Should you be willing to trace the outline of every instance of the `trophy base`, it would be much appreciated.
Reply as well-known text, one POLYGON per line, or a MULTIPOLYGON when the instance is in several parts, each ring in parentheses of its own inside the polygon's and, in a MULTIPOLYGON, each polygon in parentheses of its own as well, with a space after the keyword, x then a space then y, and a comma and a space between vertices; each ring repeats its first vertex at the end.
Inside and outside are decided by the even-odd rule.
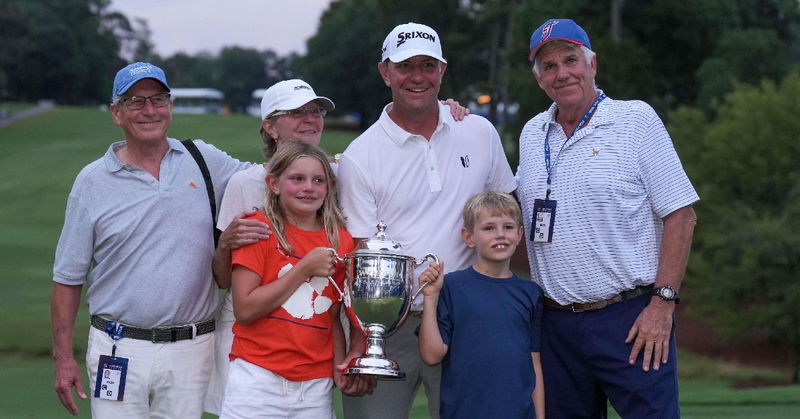
POLYGON ((401 380, 405 378, 405 373, 400 370, 398 365, 395 361, 385 358, 367 357, 353 359, 349 364, 345 375, 358 374, 374 376, 378 379, 387 380, 401 380))

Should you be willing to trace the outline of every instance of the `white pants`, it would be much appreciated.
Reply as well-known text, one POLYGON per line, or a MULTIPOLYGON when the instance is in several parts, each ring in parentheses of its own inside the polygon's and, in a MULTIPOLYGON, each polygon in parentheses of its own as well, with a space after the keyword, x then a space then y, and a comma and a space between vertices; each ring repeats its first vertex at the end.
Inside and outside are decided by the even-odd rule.
POLYGON ((234 335, 232 329, 235 319, 233 312, 233 307, 230 289, 225 294, 220 312, 216 322, 215 339, 215 357, 214 366, 208 389, 204 406, 205 411, 216 415, 220 414, 227 381, 229 364, 229 355, 231 348, 234 335))
MULTIPOLYGON (((213 372, 210 381, 204 406, 205 411, 216 415, 220 415, 222 404, 225 394, 225 390, 228 379, 228 371, 230 363, 229 356, 234 336, 232 329, 235 320, 231 295, 230 290, 226 292, 220 312, 216 322, 215 339, 215 359, 213 372)), ((340 316, 345 333, 346 344, 349 344, 349 321, 343 309, 340 316)))
POLYGON ((153 343, 149 341, 124 338, 117 341, 116 356, 129 359, 123 401, 106 400, 93 397, 100 355, 112 355, 113 340, 103 331, 90 326, 88 341, 86 361, 89 377, 92 417, 101 419, 150 418, 200 418, 203 412, 203 402, 211 372, 213 359, 214 331, 192 339, 166 343, 153 343))
POLYGON ((332 402, 332 392, 333 382, 332 378, 323 378, 305 381, 290 381, 268 370, 240 359, 236 359, 230 363, 224 401, 220 419, 262 419, 275 418, 298 419, 335 419, 332 402))

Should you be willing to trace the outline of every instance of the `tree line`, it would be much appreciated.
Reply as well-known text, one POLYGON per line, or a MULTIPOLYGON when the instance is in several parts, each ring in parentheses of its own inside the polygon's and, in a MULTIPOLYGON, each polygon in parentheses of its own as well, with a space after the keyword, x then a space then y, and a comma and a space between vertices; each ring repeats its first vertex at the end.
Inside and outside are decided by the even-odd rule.
POLYGON ((179 53, 169 57, 161 57, 154 53, 150 31, 146 21, 139 19, 130 20, 125 15, 109 10, 110 0, 4 0, 0 7, 0 100, 33 101, 41 99, 53 99, 60 104, 91 105, 108 102, 115 72, 128 63, 139 60, 155 62, 167 72, 171 85, 175 87, 213 87, 225 93, 226 105, 234 111, 244 112, 250 101, 253 89, 261 88, 292 75, 291 64, 297 56, 282 57, 270 50, 260 51, 251 48, 227 47, 215 55, 204 53, 193 55, 179 53))
POLYGON ((551 104, 535 83, 527 57, 530 33, 549 17, 571 17, 587 30, 598 57, 597 85, 615 99, 642 99, 653 105, 667 124, 683 162, 702 198, 696 207, 699 216, 686 283, 696 302, 689 308, 730 337, 757 328, 791 349, 795 368, 794 382, 800 381, 800 238, 800 142, 800 75, 797 71, 800 60, 800 11, 797 0, 610 0, 605 2, 578 0, 547 2, 540 0, 334 0, 323 14, 317 32, 307 42, 307 54, 284 56, 242 47, 227 47, 217 54, 157 56, 146 23, 108 10, 110 0, 5 0, 0 9, 0 100, 34 100, 48 97, 67 104, 107 103, 114 72, 128 61, 149 60, 163 66, 174 86, 219 88, 225 95, 227 105, 234 111, 245 110, 252 90, 285 78, 300 77, 311 83, 319 93, 335 99, 338 114, 360 114, 365 126, 375 119, 390 98, 376 70, 383 38, 397 24, 412 21, 428 24, 439 32, 448 64, 441 95, 467 103, 482 94, 492 97, 487 116, 500 126, 513 167, 516 162, 516 139, 525 121, 551 104))

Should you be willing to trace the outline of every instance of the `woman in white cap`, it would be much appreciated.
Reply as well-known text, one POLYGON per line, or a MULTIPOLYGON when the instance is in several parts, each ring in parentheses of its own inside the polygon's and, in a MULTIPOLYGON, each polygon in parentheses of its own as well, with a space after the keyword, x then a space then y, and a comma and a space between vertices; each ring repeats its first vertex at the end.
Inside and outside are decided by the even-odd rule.
MULTIPOLYGON (((324 116, 336 106, 330 99, 316 95, 310 84, 298 79, 280 81, 267 89, 261 101, 261 133, 265 163, 248 168, 233 175, 227 185, 218 215, 217 228, 222 231, 214 262, 215 277, 221 289, 230 287, 230 256, 233 249, 266 238, 259 231, 263 226, 249 225, 256 220, 242 220, 243 216, 252 214, 252 210, 263 207, 265 195, 265 182, 268 162, 276 150, 279 143, 289 139, 315 144, 319 144, 324 125, 324 116)), ((205 411, 215 414, 220 414, 227 376, 229 362, 228 358, 233 338, 232 326, 235 321, 231 294, 228 290, 225 295, 223 305, 217 322, 216 341, 216 361, 205 403, 205 411)))
MULTIPOLYGON (((265 227, 255 220, 246 220, 241 218, 252 214, 254 209, 263 207, 265 195, 265 181, 269 160, 284 140, 296 140, 319 145, 324 126, 324 116, 335 108, 333 101, 326 97, 317 95, 309 84, 299 79, 279 81, 268 88, 261 101, 261 133, 265 162, 234 174, 228 182, 218 214, 217 228, 222 231, 214 261, 215 278, 220 288, 229 288, 231 280, 230 272, 231 250, 267 238, 262 232, 265 227)), ((231 294, 228 290, 225 295, 223 305, 217 322, 216 337, 216 360, 205 403, 205 411, 219 415, 221 409, 227 378, 230 351, 233 338, 232 326, 235 321, 231 294)), ((350 379, 350 386, 341 390, 351 395, 362 395, 371 390, 375 382, 364 378, 350 379)), ((447 103, 455 119, 460 120, 470 111, 449 99, 447 103)), ((331 158, 331 165, 335 174, 337 165, 331 158)))

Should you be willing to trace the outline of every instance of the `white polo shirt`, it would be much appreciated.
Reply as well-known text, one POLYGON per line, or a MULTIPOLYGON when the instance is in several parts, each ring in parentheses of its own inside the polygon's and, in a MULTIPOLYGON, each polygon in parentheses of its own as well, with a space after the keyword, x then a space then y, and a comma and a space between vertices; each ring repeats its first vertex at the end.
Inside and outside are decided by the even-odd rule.
MULTIPOLYGON (((486 190, 514 191, 516 184, 497 132, 488 120, 479 116, 470 115, 462 121, 455 122, 446 106, 440 104, 438 125, 429 142, 422 136, 409 133, 394 123, 388 115, 391 103, 384 108, 378 121, 348 146, 340 160, 337 186, 341 205, 347 218, 347 228, 353 237, 371 237, 377 232, 376 225, 382 220, 387 224, 387 236, 399 243, 407 255, 420 259, 428 253, 434 253, 444 261, 447 272, 464 269, 474 262, 474 253, 462 241, 460 231, 463 225, 461 213, 465 202, 471 197, 486 190)), ((426 263, 415 270, 415 281, 427 265, 426 263)))
POLYGON ((663 226, 662 218, 676 210, 696 202, 699 198, 684 171, 663 123, 651 107, 642 101, 618 101, 607 98, 600 103, 588 124, 567 141, 561 126, 555 122, 555 106, 531 119, 525 126, 520 136, 520 163, 517 175, 519 183, 518 195, 522 206, 532 278, 542 286, 546 295, 562 304, 599 301, 640 285, 653 284, 656 277, 663 226), (551 154, 552 200, 558 201, 552 243, 535 243, 530 240, 530 233, 534 199, 545 199, 547 175, 544 154, 544 141, 548 130, 551 154))

